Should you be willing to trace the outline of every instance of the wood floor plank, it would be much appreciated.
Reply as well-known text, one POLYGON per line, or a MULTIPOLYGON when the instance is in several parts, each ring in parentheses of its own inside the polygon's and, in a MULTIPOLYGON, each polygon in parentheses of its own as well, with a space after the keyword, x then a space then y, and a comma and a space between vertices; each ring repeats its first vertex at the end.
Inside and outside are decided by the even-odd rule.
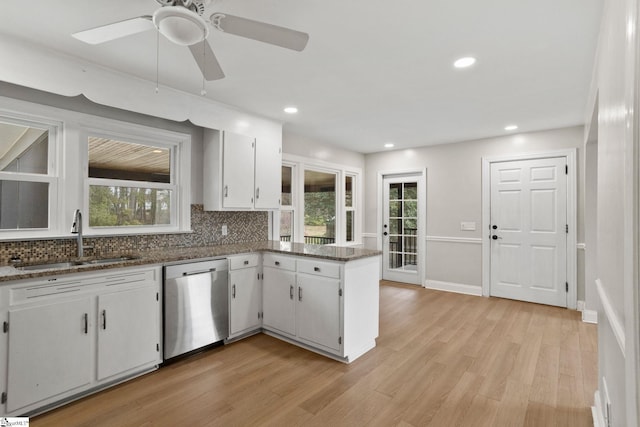
POLYGON ((206 426, 376 426, 430 427, 451 426, 592 426, 590 408, 597 383, 597 327, 581 322, 579 313, 564 309, 495 298, 486 298, 435 291, 393 282, 382 282, 380 290, 380 334, 376 348, 348 366, 262 334, 195 355, 128 382, 30 419, 35 427, 59 426, 126 427, 183 425, 206 426))

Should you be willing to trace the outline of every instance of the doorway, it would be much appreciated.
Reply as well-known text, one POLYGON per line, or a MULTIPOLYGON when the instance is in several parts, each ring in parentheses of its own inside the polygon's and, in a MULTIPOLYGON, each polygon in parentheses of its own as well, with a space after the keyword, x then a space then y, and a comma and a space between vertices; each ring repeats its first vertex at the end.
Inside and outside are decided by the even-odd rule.
POLYGON ((483 213, 485 229, 483 233, 483 294, 487 295, 564 307, 575 308, 576 279, 575 168, 575 150, 565 155, 559 154, 536 155, 487 160, 483 160, 483 213))
POLYGON ((383 254, 382 279, 387 280, 422 285, 424 258, 424 206, 425 201, 424 174, 420 173, 394 174, 382 175, 382 250, 383 254))

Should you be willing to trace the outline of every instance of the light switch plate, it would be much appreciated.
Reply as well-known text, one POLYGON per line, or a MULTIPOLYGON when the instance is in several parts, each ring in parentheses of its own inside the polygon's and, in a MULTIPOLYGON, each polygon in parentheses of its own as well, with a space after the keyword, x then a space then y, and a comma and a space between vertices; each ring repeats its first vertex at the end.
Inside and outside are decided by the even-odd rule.
POLYGON ((226 224, 223 224, 221 228, 221 232, 222 236, 226 236, 228 233, 228 229, 226 224))
POLYGON ((461 230, 464 231, 475 231, 476 229, 476 222, 463 222, 465 221, 461 222, 461 230))

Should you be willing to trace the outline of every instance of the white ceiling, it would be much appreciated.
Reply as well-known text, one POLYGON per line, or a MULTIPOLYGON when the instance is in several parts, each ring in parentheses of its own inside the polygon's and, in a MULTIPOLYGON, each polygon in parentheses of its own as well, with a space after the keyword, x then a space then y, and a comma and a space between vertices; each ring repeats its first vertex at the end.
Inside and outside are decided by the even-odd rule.
MULTIPOLYGON (((526 1, 502 0, 396 0, 221 0, 208 3, 206 17, 217 10, 310 33, 308 47, 300 53, 211 30, 209 39, 227 78, 206 83, 207 97, 286 123, 285 130, 363 153, 381 151, 387 141, 401 148, 460 141, 505 134, 504 127, 515 122, 522 132, 583 124, 603 0, 548 0, 526 1), (454 59, 470 55, 479 58, 475 67, 462 70, 451 67, 454 59), (301 111, 293 117, 281 112, 285 105, 296 105, 301 111)), ((150 80, 156 79, 156 35, 154 30, 99 45, 87 45, 71 37, 71 32, 151 13, 160 6, 153 0, 32 0, 2 2, 0 9, 0 32, 150 80)), ((202 85, 201 74, 187 48, 174 45, 160 37, 160 83, 198 95, 202 85)))

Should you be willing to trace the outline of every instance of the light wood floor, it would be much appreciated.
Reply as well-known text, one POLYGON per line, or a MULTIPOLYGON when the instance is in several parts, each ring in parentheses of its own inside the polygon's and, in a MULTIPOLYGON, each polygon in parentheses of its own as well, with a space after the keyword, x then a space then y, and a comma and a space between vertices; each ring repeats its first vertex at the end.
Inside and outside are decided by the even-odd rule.
POLYGON ((350 365, 339 363, 261 334, 196 356, 32 419, 33 426, 279 426, 545 426, 592 426, 590 408, 597 381, 597 351, 596 326, 580 322, 579 312, 501 299, 475 297, 435 291, 383 281, 381 288, 380 336, 376 348, 350 365))

